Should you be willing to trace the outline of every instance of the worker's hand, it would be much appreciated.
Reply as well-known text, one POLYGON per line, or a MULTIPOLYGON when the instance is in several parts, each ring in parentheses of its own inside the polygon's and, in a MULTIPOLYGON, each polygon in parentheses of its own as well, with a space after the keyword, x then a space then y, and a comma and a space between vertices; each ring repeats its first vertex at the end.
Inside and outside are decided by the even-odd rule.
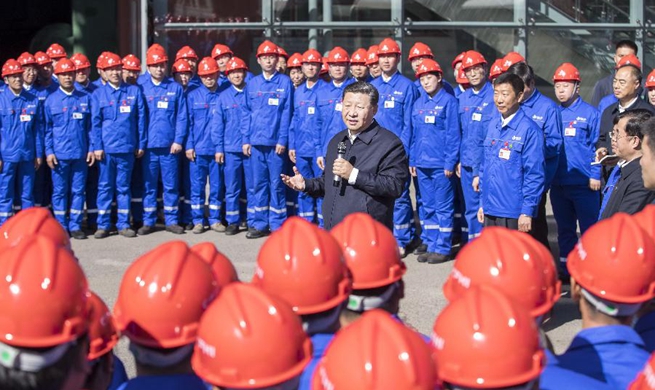
POLYGON ((285 152, 286 148, 285 146, 278 144, 277 144, 275 148, 275 150, 276 154, 281 155, 285 152))
POLYGON ((251 155, 251 145, 249 144, 245 144, 243 145, 242 146, 242 150, 243 154, 247 157, 250 157, 251 155))
POLYGON ((346 160, 342 158, 337 158, 334 163, 332 173, 341 177, 346 180, 348 180, 353 169, 352 164, 346 160))
POLYGON ((444 169, 444 173, 445 177, 450 178, 452 177, 453 173, 454 172, 446 169, 444 169))
POLYGON ((93 165, 95 162, 95 156, 93 152, 89 152, 87 153, 86 162, 89 167, 93 165))
POLYGON ((477 219, 479 223, 483 224, 484 222, 484 212, 482 207, 480 207, 477 213, 477 219))
POLYGON ((182 145, 181 145, 177 143, 173 143, 171 146, 170 150, 170 154, 177 154, 181 152, 182 152, 183 149, 182 145))
POLYGON ((297 191, 304 191, 306 183, 304 177, 301 175, 296 166, 293 166, 294 177, 292 177, 281 173, 281 178, 284 184, 293 189, 297 191))
POLYGON ((475 192, 480 192, 480 189, 479 176, 475 176, 472 181, 472 187, 475 192))
POLYGON ((223 164, 225 161, 225 155, 226 154, 218 152, 220 153, 215 153, 215 162, 219 164, 223 164))
POLYGON ((322 157, 317 157, 316 161, 317 163, 317 164, 321 170, 325 170, 325 166, 324 157, 320 156, 322 157))
MULTIPOLYGON (((46 157, 47 166, 48 165, 51 169, 55 169, 55 166, 58 165, 58 161, 55 155, 56 154, 51 154, 46 157)), ((35 169, 39 169, 37 168, 35 167, 35 169)))
POLYGON ((43 162, 43 159, 39 157, 36 157, 34 160, 34 165, 35 171, 39 169, 43 162))
POLYGON ((97 150, 93 152, 97 161, 102 161, 104 158, 104 151, 102 150, 97 150))
POLYGON ((597 162, 601 160, 604 156, 608 155, 608 149, 604 147, 600 147, 602 148, 597 149, 595 153, 596 159, 597 162))
POLYGON ((591 179, 589 181, 589 186, 591 190, 595 191, 599 191, 601 186, 601 180, 591 179))
POLYGON ((459 163, 457 164, 456 164, 455 168, 455 172, 458 178, 461 178, 461 164, 459 163))
POLYGON ((527 233, 531 231, 532 225, 531 227, 532 217, 524 214, 519 215, 518 224, 519 231, 527 233))
POLYGON ((291 161, 295 164, 296 162, 296 151, 292 149, 290 149, 288 154, 291 161))
POLYGON ((189 149, 188 151, 187 149, 185 153, 187 158, 189 161, 194 161, 196 157, 195 151, 192 149, 189 149))
POLYGON ((135 151, 135 157, 138 158, 142 158, 145 153, 146 152, 142 149, 139 149, 135 151))
POLYGON ((409 172, 412 177, 417 177, 417 172, 416 167, 414 167, 410 166, 409 168, 409 172))

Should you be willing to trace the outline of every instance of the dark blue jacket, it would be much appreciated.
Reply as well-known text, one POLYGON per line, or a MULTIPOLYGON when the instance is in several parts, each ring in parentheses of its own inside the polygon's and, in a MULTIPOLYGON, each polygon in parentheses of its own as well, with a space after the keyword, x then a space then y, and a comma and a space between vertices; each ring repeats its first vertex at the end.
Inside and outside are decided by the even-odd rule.
POLYGON ((189 114, 189 133, 187 139, 185 149, 193 149, 197 155, 212 156, 217 152, 218 146, 212 138, 213 125, 215 124, 214 115, 216 115, 219 95, 217 91, 212 92, 202 84, 190 91, 187 96, 187 106, 189 114))
POLYGON ((288 135, 291 119, 294 87, 288 76, 276 72, 268 81, 261 75, 256 76, 246 85, 245 92, 246 96, 245 103, 245 111, 248 118, 249 125, 242 143, 258 146, 274 146, 278 144, 286 147, 288 143, 288 135))
POLYGON ((343 90, 349 85, 357 81, 355 78, 348 78, 339 86, 335 86, 334 81, 324 82, 318 92, 319 124, 318 130, 315 135, 315 141, 316 157, 323 157, 327 155, 327 146, 332 137, 344 129, 345 125, 342 118, 342 102, 343 90))
POLYGON ((334 334, 319 333, 311 336, 312 348, 312 358, 309 364, 305 368, 301 374, 300 383, 298 390, 312 390, 312 380, 318 364, 325 352, 325 351, 335 336, 334 334))
MULTIPOLYGON (((493 86, 488 81, 477 94, 472 88, 467 89, 459 95, 459 119, 462 131, 460 157, 462 167, 463 166, 472 168, 472 172, 474 176, 478 176, 483 154, 483 144, 490 121, 499 115, 493 100, 493 86)), ((458 85, 458 90, 461 90, 458 85)))
POLYGON ((234 153, 242 153, 243 139, 247 136, 250 118, 245 109, 245 104, 246 96, 244 90, 238 91, 235 87, 231 86, 219 95, 217 106, 217 111, 214 117, 215 124, 212 128, 212 136, 217 147, 217 152, 223 153, 227 152, 234 153))
POLYGON ((412 129, 411 118, 413 105, 418 96, 418 91, 416 87, 409 79, 397 72, 385 83, 383 76, 377 77, 370 83, 376 87, 379 93, 379 99, 378 110, 375 118, 382 127, 391 131, 399 137, 408 153, 410 149, 409 144, 412 137, 411 133, 412 129))
POLYGON ((90 95, 74 89, 70 95, 59 89, 46 99, 44 107, 45 119, 45 156, 53 154, 59 159, 66 160, 85 159, 88 152, 93 152, 93 147, 90 141, 91 125, 91 114, 90 95))
POLYGON ((300 157, 315 157, 316 153, 316 147, 315 149, 317 131, 320 126, 318 103, 318 99, 320 88, 324 82, 320 79, 309 89, 306 82, 297 87, 294 93, 294 100, 292 121, 289 133, 289 150, 296 150, 296 155, 300 157))
POLYGON ((169 148, 174 143, 184 145, 188 131, 188 117, 187 106, 184 91, 180 85, 166 77, 159 85, 155 85, 151 78, 141 85, 147 106, 148 110, 147 135, 147 148, 169 148))
POLYGON ((655 312, 650 312, 640 317, 634 326, 635 331, 637 332, 644 342, 646 350, 650 353, 655 352, 655 312))
POLYGON ((44 157, 44 126, 42 105, 36 96, 23 90, 17 97, 10 88, 5 88, 0 94, 0 161, 13 162, 32 161, 37 157, 44 157))
POLYGON ((77 82, 75 82, 74 85, 76 90, 89 94, 89 97, 98 87, 95 83, 91 82, 90 82, 85 86, 84 86, 77 82))
POLYGON ((161 390, 177 390, 181 389, 188 390, 211 390, 213 387, 203 382, 199 377, 194 374, 172 374, 170 375, 153 375, 139 376, 131 379, 118 388, 118 390, 150 390, 154 389, 161 390))
POLYGON ((537 209, 544 187, 545 174, 544 159, 544 139, 543 134, 537 125, 520 108, 506 126, 502 127, 501 116, 490 122, 486 138, 484 142, 484 157, 480 169, 481 193, 481 201, 484 213, 495 217, 518 218, 521 214, 536 217, 537 209))

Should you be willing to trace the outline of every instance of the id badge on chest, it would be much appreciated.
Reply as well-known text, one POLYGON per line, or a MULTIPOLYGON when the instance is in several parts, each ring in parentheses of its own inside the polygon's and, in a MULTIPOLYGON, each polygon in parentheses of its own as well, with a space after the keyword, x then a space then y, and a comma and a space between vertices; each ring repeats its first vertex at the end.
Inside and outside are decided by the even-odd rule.
POLYGON ((120 114, 121 113, 130 113, 131 111, 131 107, 126 105, 123 105, 119 107, 120 114))
POLYGON ((476 112, 472 114, 472 121, 481 121, 482 116, 481 113, 476 112))
POLYGON ((384 108, 394 108, 395 106, 395 101, 391 100, 388 100, 384 102, 384 108))
POLYGON ((315 107, 308 107, 307 109, 307 113, 308 115, 312 115, 315 114, 315 107))
POLYGON ((279 99, 275 98, 269 98, 268 101, 268 105, 271 106, 278 106, 279 104, 279 99))
POLYGON ((499 154, 498 157, 505 160, 509 160, 510 158, 511 152, 510 150, 506 148, 503 148, 499 150, 499 154))
POLYGON ((31 115, 26 114, 22 114, 21 116, 20 114, 20 121, 23 122, 27 122, 31 121, 31 115))
POLYGON ((565 129, 565 134, 563 135, 573 137, 576 135, 576 128, 574 127, 568 127, 566 128, 565 129))
POLYGON ((435 116, 425 116, 425 123, 428 124, 434 124, 435 122, 435 116))
POLYGON ((78 112, 73 112, 72 117, 74 119, 78 120, 83 119, 83 114, 78 112))
POLYGON ((167 109, 168 107, 168 101, 158 101, 157 104, 157 108, 162 109, 167 109))
POLYGON ((337 103, 335 106, 335 111, 337 111, 341 112, 342 110, 342 103, 337 103))

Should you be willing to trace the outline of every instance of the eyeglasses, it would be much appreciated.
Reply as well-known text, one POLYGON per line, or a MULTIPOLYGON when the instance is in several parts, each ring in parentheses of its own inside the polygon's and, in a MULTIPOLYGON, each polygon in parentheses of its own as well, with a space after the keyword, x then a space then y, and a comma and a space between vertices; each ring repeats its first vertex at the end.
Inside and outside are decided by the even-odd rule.
POLYGON ((609 133, 609 135, 611 140, 615 140, 617 141, 622 138, 629 137, 636 137, 634 136, 630 136, 626 134, 620 136, 618 131, 613 131, 609 133))

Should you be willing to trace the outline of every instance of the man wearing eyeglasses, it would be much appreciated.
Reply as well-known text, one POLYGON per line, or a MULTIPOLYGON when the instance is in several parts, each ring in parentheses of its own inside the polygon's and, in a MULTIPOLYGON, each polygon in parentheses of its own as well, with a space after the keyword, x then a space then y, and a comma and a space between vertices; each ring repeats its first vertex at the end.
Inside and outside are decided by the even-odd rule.
POLYGON ((611 146, 613 153, 617 155, 619 161, 609 177, 603 191, 604 195, 599 219, 606 219, 619 212, 633 214, 641 210, 654 199, 655 193, 645 188, 642 179, 640 161, 642 157, 642 144, 643 140, 642 125, 653 116, 649 111, 640 109, 623 112, 616 117, 613 130, 609 135, 611 139, 611 146))

